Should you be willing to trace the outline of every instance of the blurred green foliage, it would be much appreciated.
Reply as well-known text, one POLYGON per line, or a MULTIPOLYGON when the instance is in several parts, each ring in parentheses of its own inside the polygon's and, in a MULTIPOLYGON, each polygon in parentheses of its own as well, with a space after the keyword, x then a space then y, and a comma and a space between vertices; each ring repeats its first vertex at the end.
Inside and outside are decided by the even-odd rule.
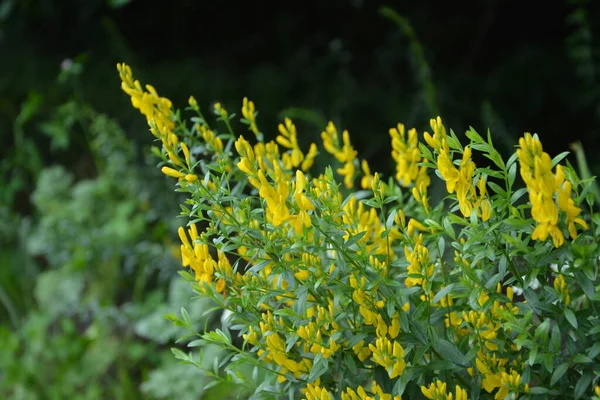
MULTIPOLYGON (((226 398, 240 389, 220 385, 204 390, 213 378, 177 363, 170 349, 187 331, 164 317, 180 311, 193 321, 191 328, 202 330, 206 324, 219 323, 217 315, 206 311, 213 305, 209 299, 197 300, 183 312, 194 292, 175 272, 179 269, 178 248, 170 239, 176 235, 176 198, 163 178, 138 157, 134 146, 116 121, 94 110, 83 98, 69 97, 40 118, 40 104, 47 100, 43 94, 32 94, 23 105, 15 124, 15 137, 26 145, 13 147, 9 162, 2 164, 7 180, 2 181, 0 191, 4 196, 1 208, 0 232, 3 245, 0 254, 0 397, 14 399, 117 399, 226 398), (68 168, 59 164, 44 165, 37 142, 24 135, 24 124, 36 119, 39 131, 47 138, 51 152, 80 152, 84 158, 68 168), (31 212, 19 213, 18 196, 30 189, 31 212), (35 162, 27 162, 32 155, 35 162)), ((74 63, 77 75, 60 75, 58 85, 65 84, 82 74, 82 64, 74 63)), ((214 358, 221 352, 217 347, 203 349, 214 358)))

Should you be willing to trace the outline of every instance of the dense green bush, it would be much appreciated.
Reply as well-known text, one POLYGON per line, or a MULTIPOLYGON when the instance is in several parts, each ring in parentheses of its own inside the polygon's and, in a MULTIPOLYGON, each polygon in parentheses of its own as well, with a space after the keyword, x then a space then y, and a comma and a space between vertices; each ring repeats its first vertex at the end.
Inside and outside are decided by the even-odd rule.
MULTIPOLYGON (((580 179, 563 152, 552 159, 543 149, 539 136, 524 133, 515 152, 506 161, 493 145, 490 131, 485 139, 472 128, 465 133, 469 144, 463 145, 454 132, 445 128, 440 118, 432 119, 422 142, 416 130, 400 124, 389 130, 396 172, 388 178, 372 172, 366 160, 360 161, 347 130, 340 133, 331 121, 321 133, 322 150, 313 142, 306 152, 299 146, 299 132, 290 118, 279 124, 276 140, 267 142, 257 123, 255 104, 244 97, 240 118, 255 145, 231 128, 236 116, 219 103, 214 104, 215 123, 206 117, 193 97, 189 98, 189 119, 172 107, 171 100, 159 96, 155 88, 135 80, 128 65, 117 65, 124 90, 149 123, 150 131, 162 146, 154 149, 164 174, 176 179, 177 191, 188 195, 180 207, 188 222, 179 228, 182 262, 192 273, 182 273, 202 299, 209 298, 230 315, 221 328, 202 334, 190 328, 198 338, 188 346, 216 344, 228 353, 214 362, 227 372, 220 379, 250 388, 254 398, 359 399, 400 400, 400 395, 438 400, 492 398, 577 398, 599 392, 600 320, 596 312, 600 300, 598 279, 600 215, 594 213, 593 179, 580 179), (430 205, 428 189, 434 178, 445 182, 445 197, 430 205), (240 362, 266 371, 266 375, 248 377, 237 372, 240 362), (318 152, 330 154, 331 165, 313 173, 318 152), (233 332, 244 338, 243 345, 235 344, 233 332), (479 153, 485 161, 474 163, 474 153, 479 153), (354 184, 360 177, 360 191, 354 184)), ((175 357, 202 368, 202 358, 174 349, 175 357)), ((189 327, 193 318, 174 319, 175 323, 189 327)))

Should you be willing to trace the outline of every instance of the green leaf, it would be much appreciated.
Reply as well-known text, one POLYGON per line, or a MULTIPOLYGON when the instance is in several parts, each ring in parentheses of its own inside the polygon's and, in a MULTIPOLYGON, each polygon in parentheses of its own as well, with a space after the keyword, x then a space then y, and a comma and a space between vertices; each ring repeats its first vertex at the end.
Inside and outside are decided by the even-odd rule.
POLYGON ((550 349, 553 353, 557 353, 560 352, 561 346, 561 337, 560 330, 557 324, 554 324, 553 328, 552 328, 550 344, 550 349))
POLYGON ((431 345, 427 344, 426 345, 418 347, 418 348, 415 352, 413 358, 413 364, 416 365, 422 362, 424 354, 429 350, 430 346, 431 345))
POLYGON ((355 244, 361 239, 364 237, 367 232, 368 231, 364 231, 357 233, 357 234, 350 237, 344 244, 345 247, 350 247, 355 244))
POLYGON ((391 230, 392 225, 393 227, 395 217, 396 217, 398 210, 396 209, 394 209, 387 218, 386 220, 385 227, 386 225, 386 230, 391 230))
POLYGON ((344 358, 345 365, 348 367, 349 371, 353 374, 357 374, 358 372, 354 358, 350 353, 345 353, 344 358))
POLYGON ((457 364, 461 366, 466 366, 467 362, 466 363, 466 358, 454 344, 444 339, 440 338, 439 341, 439 351, 442 356, 447 359, 451 360, 457 364))
POLYGON ((450 292, 454 288, 455 284, 456 283, 453 283, 449 285, 437 292, 432 301, 432 304, 436 304, 439 301, 450 292))
POLYGON ((596 342, 588 351, 588 356, 593 359, 596 358, 597 355, 600 354, 600 342, 596 342))
POLYGON ((594 375, 592 371, 588 371, 578 380, 576 385, 575 386, 574 395, 576 399, 580 397, 586 392, 588 387, 592 381, 594 375))
POLYGON ((286 308, 279 309, 274 312, 274 315, 284 316, 291 317, 298 317, 299 315, 297 312, 292 309, 286 307, 286 308))
POLYGON ((488 181, 487 184, 495 193, 500 195, 504 195, 506 194, 506 190, 494 182, 488 181))
POLYGON ((481 143, 486 145, 486 147, 490 147, 489 146, 479 134, 471 127, 470 128, 470 129, 465 132, 465 135, 471 140, 476 143, 481 143))
POLYGON ((539 395, 543 394, 547 394, 549 391, 549 389, 542 387, 537 386, 529 389, 529 393, 532 394, 539 394, 539 395))
POLYGON ((448 218, 444 218, 443 221, 444 230, 448 236, 454 240, 456 239, 456 235, 453 227, 451 223, 448 218))
POLYGON ((188 355, 187 355, 182 351, 179 349, 175 348, 171 348, 172 353, 174 354, 175 358, 180 360, 189 362, 190 361, 188 355))
POLYGON ((327 372, 329 366, 327 360, 323 358, 321 354, 317 354, 317 355, 314 360, 313 367, 309 375, 308 381, 312 382, 322 375, 326 372, 327 372))
POLYGON ((585 364, 594 362, 593 361, 593 360, 587 356, 583 354, 576 354, 571 359, 573 363, 585 364))
POLYGON ((554 371, 551 378, 550 385, 550 386, 554 386, 562 377, 565 374, 569 367, 569 363, 565 361, 565 363, 559 365, 554 371))
POLYGON ((509 185, 513 185, 515 181, 517 168, 517 164, 514 164, 509 168, 508 173, 508 179, 509 185))
MULTIPOLYGON (((511 195, 510 202, 510 204, 514 204, 517 201, 526 193, 527 193, 527 188, 521 188, 517 190, 511 195)), ((517 164, 512 164, 515 165, 517 164)))
POLYGON ((578 329, 578 324, 577 319, 575 315, 571 309, 567 308, 565 308, 564 311, 565 316, 567 320, 573 327, 573 328, 578 329))
POLYGON ((429 311, 430 305, 428 304, 429 303, 424 301, 419 304, 413 313, 413 319, 418 321, 427 319, 429 316, 429 311))
POLYGON ((559 154, 552 159, 552 166, 553 168, 564 159, 564 158, 570 154, 570 152, 566 151, 559 154))
POLYGON ((531 366, 533 366, 535 362, 538 352, 538 348, 536 345, 532 350, 531 348, 528 359, 528 364, 531 366))

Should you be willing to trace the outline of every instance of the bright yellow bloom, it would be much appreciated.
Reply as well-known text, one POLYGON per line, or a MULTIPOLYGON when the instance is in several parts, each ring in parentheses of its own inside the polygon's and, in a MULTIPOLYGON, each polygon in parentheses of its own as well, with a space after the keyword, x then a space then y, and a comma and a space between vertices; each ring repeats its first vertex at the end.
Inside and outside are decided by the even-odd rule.
POLYGON ((412 192, 413 196, 417 202, 421 203, 425 209, 426 213, 429 213, 429 205, 427 197, 427 187, 425 184, 425 182, 421 182, 417 188, 417 186, 413 187, 412 192))
POLYGON ((423 238, 421 233, 412 249, 405 245, 405 255, 408 262, 407 272, 409 276, 405 279, 405 286, 410 287, 417 285, 425 286, 426 281, 430 279, 433 275, 434 269, 433 263, 431 263, 428 248, 422 245, 423 238), (410 276, 411 275, 419 275, 417 276, 410 276))
POLYGON ((337 171, 340 175, 344 176, 344 183, 347 188, 352 188, 355 172, 356 170, 355 163, 357 152, 351 145, 348 131, 343 131, 342 138, 342 146, 340 143, 337 131, 333 122, 329 122, 326 128, 326 130, 321 133, 323 144, 326 151, 334 156, 339 162, 344 164, 342 168, 338 168, 337 171))
POLYGON ((455 390, 455 396, 451 393, 447 393, 446 388, 446 383, 439 380, 435 382, 430 384, 429 387, 421 386, 421 390, 423 394, 427 399, 436 400, 467 400, 467 394, 466 390, 462 389, 460 386, 456 385, 455 390))
POLYGON ((208 246, 206 243, 200 243, 198 240, 199 236, 198 235, 196 225, 191 225, 188 232, 192 240, 191 243, 188 239, 186 233, 183 227, 179 228, 178 233, 182 243, 181 248, 182 263, 184 267, 189 266, 195 273, 195 279, 200 282, 212 283, 214 278, 214 272, 217 266, 217 263, 210 254, 208 246))
POLYGON ((396 179, 402 186, 406 187, 415 182, 419 185, 423 184, 425 188, 430 184, 430 180, 427 174, 425 166, 420 166, 417 164, 424 160, 418 147, 418 142, 417 131, 413 128, 406 132, 404 125, 399 123, 397 127, 389 129, 389 133, 392 140, 392 156, 396 164, 396 179))
POLYGON ((559 209, 566 213, 567 223, 569 233, 572 238, 577 238, 576 224, 580 225, 584 230, 589 228, 583 219, 579 217, 581 209, 575 206, 574 202, 571 198, 572 183, 566 179, 565 174, 561 165, 556 166, 556 175, 552 173, 552 161, 549 155, 544 152, 538 136, 526 132, 524 137, 519 140, 519 147, 517 153, 520 164, 521 175, 527 187, 532 208, 532 216, 537 225, 532 235, 532 240, 546 240, 550 236, 555 247, 561 247, 564 242, 564 236, 558 225, 559 209), (558 206, 554 199, 556 193, 558 206))
POLYGON ((406 362, 404 360, 404 350, 400 344, 395 341, 391 342, 386 338, 380 338, 376 340, 376 345, 369 344, 369 347, 373 354, 372 359, 374 362, 386 368, 390 379, 394 379, 402 374, 406 366, 406 362))
POLYGON ((477 188, 479 192, 479 197, 473 182, 473 177, 476 167, 474 163, 471 159, 471 149, 468 145, 464 149, 463 156, 459 168, 456 168, 450 156, 450 151, 445 139, 442 139, 442 143, 437 160, 437 167, 446 183, 448 193, 456 193, 456 197, 458 201, 460 210, 464 217, 470 217, 472 210, 476 210, 476 215, 485 221, 489 219, 491 215, 491 205, 486 195, 486 185, 485 181, 481 176, 477 183, 477 188))
POLYGON ((563 275, 559 274, 557 278, 555 280, 553 285, 555 289, 564 303, 564 304, 568 306, 569 305, 571 300, 570 297, 570 292, 566 282, 563 275))
POLYGON ((125 64, 117 64, 122 83, 121 87, 124 92, 128 94, 131 98, 132 105, 142 113, 146 118, 148 122, 154 121, 159 131, 166 134, 171 133, 175 126, 175 122, 171 118, 171 112, 172 104, 169 99, 159 96, 155 89, 150 85, 146 85, 145 91, 139 81, 134 80, 131 68, 125 64))
POLYGON ((180 178, 185 177, 186 174, 183 173, 172 168, 166 166, 161 168, 161 172, 163 172, 163 174, 176 178, 180 178))
POLYGON ((250 130, 259 138, 259 132, 257 127, 255 118, 256 114, 255 107, 254 103, 246 97, 244 97, 242 107, 242 114, 245 120, 248 122, 250 130))
POLYGON ((432 137, 428 132, 424 132, 424 138, 428 145, 438 151, 444 146, 445 140, 447 135, 446 130, 444 126, 440 117, 439 116, 435 119, 430 119, 430 125, 434 133, 432 137))
POLYGON ((370 168, 367 161, 362 159, 361 163, 361 167, 363 174, 363 176, 361 180, 361 187, 366 190, 371 188, 373 181, 374 178, 370 170, 370 168))
POLYGON ((319 383, 311 383, 313 384, 308 384, 306 388, 303 392, 306 400, 332 400, 332 397, 326 389, 319 386, 319 383))

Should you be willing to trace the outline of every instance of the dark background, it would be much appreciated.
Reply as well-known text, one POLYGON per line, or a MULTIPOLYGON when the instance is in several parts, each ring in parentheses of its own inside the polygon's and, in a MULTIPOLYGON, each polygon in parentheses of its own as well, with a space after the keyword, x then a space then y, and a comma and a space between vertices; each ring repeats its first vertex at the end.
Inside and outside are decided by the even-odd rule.
MULTIPOLYGON (((100 110, 120 119, 134 138, 143 138, 147 130, 121 94, 114 64, 121 61, 131 64, 137 77, 154 86, 181 108, 191 93, 204 105, 218 100, 237 108, 244 94, 257 102, 263 132, 273 131, 280 112, 292 106, 313 110, 325 120, 332 119, 349 129, 363 156, 372 159, 388 153, 387 129, 400 121, 422 129, 436 112, 459 134, 471 125, 482 133, 488 126, 505 152, 525 130, 539 133, 547 150, 553 155, 568 148, 569 143, 579 138, 592 154, 599 147, 595 128, 599 115, 595 33, 598 27, 598 6, 590 2, 552 1, 541 4, 535 1, 397 2, 347 0, 288 2, 229 2, 136 0, 132 1, 6 1, 0 41, 2 60, 0 86, 3 143, 10 143, 10 122, 30 90, 44 91, 55 78, 63 59, 85 54, 85 70, 80 83, 87 100, 100 110), (397 25, 377 12, 384 5, 392 7, 410 23, 429 67, 435 106, 424 101, 422 80, 409 39, 397 25)), ((317 127, 309 127, 303 137, 313 140, 318 134, 317 127)))

